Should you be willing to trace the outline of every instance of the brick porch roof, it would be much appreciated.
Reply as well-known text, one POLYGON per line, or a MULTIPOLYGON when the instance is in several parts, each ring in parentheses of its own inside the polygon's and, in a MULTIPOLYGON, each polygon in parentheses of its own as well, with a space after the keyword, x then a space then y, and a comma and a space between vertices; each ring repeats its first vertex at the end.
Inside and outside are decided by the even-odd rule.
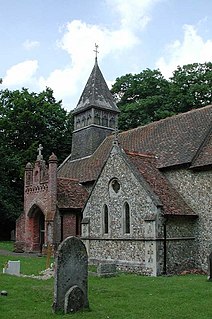
POLYGON ((67 179, 63 178, 58 178, 57 181, 58 200, 57 204, 59 208, 82 208, 84 204, 88 197, 88 193, 86 189, 76 180, 67 179))
MULTIPOLYGON (((118 136, 119 141, 122 148, 131 152, 146 153, 151 153, 157 155, 157 168, 166 168, 178 165, 189 165, 193 164, 193 167, 207 165, 212 165, 212 156, 208 156, 211 152, 212 105, 206 107, 194 110, 171 117, 140 127, 120 133, 118 136), (191 162, 195 159, 194 163, 191 162)), ((82 182, 94 181, 97 177, 103 165, 106 160, 112 146, 113 136, 108 136, 103 142, 93 155, 89 157, 77 160, 72 160, 69 158, 58 168, 58 176, 68 178, 77 179, 82 182)))

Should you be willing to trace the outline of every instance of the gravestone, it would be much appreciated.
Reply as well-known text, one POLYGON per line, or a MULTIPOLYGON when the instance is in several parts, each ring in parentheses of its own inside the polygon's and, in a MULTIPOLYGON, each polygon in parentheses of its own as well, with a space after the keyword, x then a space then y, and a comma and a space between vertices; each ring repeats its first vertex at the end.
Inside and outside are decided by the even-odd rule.
POLYGON ((54 298, 53 309, 54 312, 62 312, 66 313, 75 312, 81 309, 89 307, 88 297, 87 293, 88 289, 87 280, 88 282, 88 258, 86 249, 83 243, 79 238, 73 237, 68 237, 60 244, 57 252, 55 266, 54 298))
POLYGON ((3 269, 3 273, 4 273, 12 275, 20 276, 20 261, 11 261, 9 260, 3 269))
POLYGON ((212 252, 209 256, 208 263, 208 280, 211 281, 212 281, 212 252))
POLYGON ((100 263, 97 268, 97 275, 100 277, 109 277, 116 276, 116 264, 112 263, 113 264, 107 263, 100 263))

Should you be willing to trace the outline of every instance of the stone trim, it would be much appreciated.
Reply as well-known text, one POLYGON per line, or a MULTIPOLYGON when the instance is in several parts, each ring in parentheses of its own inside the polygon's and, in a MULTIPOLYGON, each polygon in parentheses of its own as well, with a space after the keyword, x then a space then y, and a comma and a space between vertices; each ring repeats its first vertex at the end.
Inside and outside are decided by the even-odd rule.
MULTIPOLYGON (((164 241, 165 239, 165 238, 161 237, 162 238, 110 238, 102 237, 104 238, 96 237, 81 237, 82 240, 94 240, 111 241, 164 241)), ((185 240, 194 240, 197 238, 193 237, 173 237, 171 238, 167 238, 166 237, 166 241, 170 241, 185 240)))
POLYGON ((95 124, 90 124, 85 126, 84 126, 80 128, 74 130, 74 132, 77 132, 89 127, 96 127, 100 128, 105 129, 105 128, 110 130, 113 131, 116 129, 114 128, 112 128, 108 126, 106 126, 95 124))

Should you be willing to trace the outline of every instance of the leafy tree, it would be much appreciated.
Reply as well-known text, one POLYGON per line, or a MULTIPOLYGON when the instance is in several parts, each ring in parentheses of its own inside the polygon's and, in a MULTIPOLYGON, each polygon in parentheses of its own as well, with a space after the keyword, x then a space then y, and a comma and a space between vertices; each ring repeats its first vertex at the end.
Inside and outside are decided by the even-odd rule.
POLYGON ((13 91, 5 90, 0 92, 0 125, 2 132, 3 138, 6 144, 9 148, 14 149, 18 152, 24 163, 34 160, 35 155, 38 144, 42 142, 45 157, 49 156, 53 150, 58 156, 60 161, 70 153, 72 126, 72 119, 61 106, 61 101, 57 102, 53 96, 53 91, 48 88, 39 94, 35 93, 29 93, 27 89, 13 91))
POLYGON ((0 167, 0 217, 1 229, 5 225, 13 225, 15 220, 22 210, 23 194, 23 178, 24 168, 27 162, 35 162, 38 144, 42 143, 44 157, 46 161, 53 151, 57 155, 60 163, 70 152, 71 148, 71 138, 73 127, 72 115, 67 113, 61 106, 61 101, 57 102, 53 96, 53 91, 48 88, 39 94, 35 93, 29 93, 28 90, 23 88, 21 91, 14 91, 4 90, 0 91, 0 154, 1 158, 0 167))
POLYGON ((153 70, 147 69, 142 72, 134 75, 130 74, 117 78, 115 83, 113 86, 111 91, 114 96, 121 111, 119 119, 119 128, 124 130, 146 124, 157 119, 162 118, 168 115, 172 115, 173 113, 166 109, 167 102, 167 98, 169 93, 169 83, 162 75, 159 70, 153 70))
POLYGON ((185 112, 195 108, 203 107, 212 103, 212 62, 201 64, 196 63, 185 65, 182 67, 178 66, 177 70, 173 71, 173 75, 170 79, 171 83, 170 90, 170 109, 177 113, 181 112, 185 112))
POLYGON ((199 64, 197 63, 185 65, 183 67, 179 67, 173 72, 173 76, 168 80, 164 79, 159 70, 153 70, 147 69, 138 74, 133 75, 129 74, 116 79, 111 91, 114 96, 121 111, 119 122, 119 129, 124 130, 136 127, 140 125, 144 125, 150 122, 183 112, 189 111, 194 108, 202 107, 212 103, 212 63, 208 62, 209 63, 199 64))

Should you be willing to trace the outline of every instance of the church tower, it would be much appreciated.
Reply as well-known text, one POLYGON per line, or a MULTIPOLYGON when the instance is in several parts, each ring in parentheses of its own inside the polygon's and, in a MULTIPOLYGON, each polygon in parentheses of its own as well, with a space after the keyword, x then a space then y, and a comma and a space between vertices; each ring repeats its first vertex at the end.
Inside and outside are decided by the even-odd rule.
POLYGON ((72 149, 71 158, 72 160, 82 158, 91 155, 108 135, 109 135, 114 131, 117 126, 118 114, 120 112, 114 101, 113 97, 109 89, 98 65, 96 55, 95 64, 89 78, 76 107, 73 112, 74 118, 74 129, 72 139, 72 149))

